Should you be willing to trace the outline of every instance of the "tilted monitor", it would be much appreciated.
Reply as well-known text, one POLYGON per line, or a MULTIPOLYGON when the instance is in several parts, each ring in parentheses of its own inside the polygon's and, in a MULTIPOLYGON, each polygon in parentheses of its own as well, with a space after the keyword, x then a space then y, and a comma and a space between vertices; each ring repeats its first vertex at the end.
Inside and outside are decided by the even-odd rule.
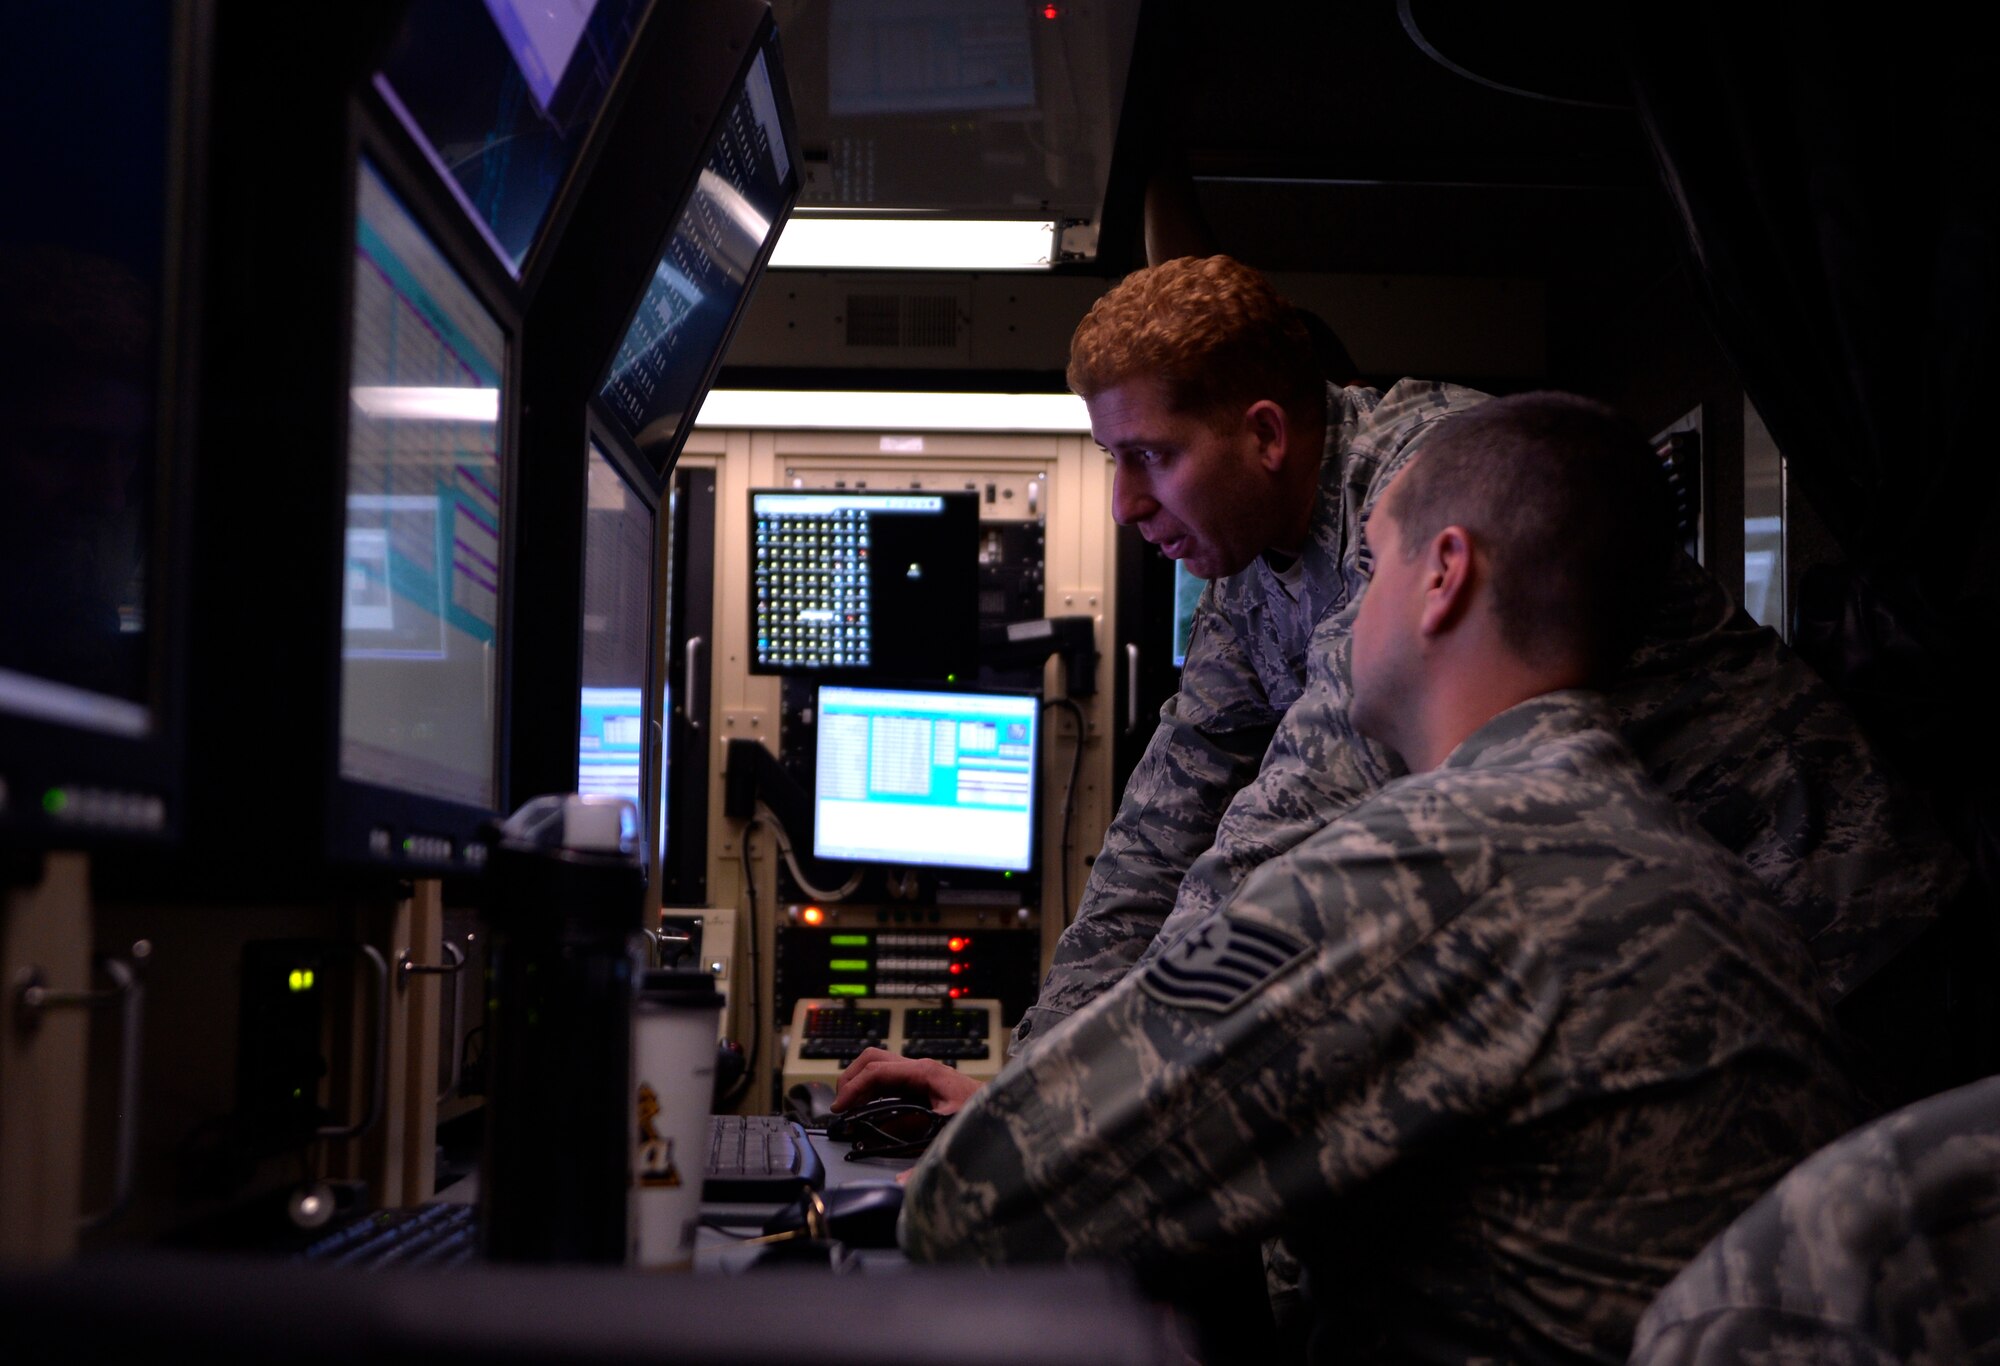
POLYGON ((192 371, 200 232, 193 206, 207 162, 197 122, 209 96, 196 74, 206 69, 198 5, 112 2, 99 6, 31 5, 9 15, 0 76, 15 114, 0 127, 10 211, 0 229, 0 719, 0 844, 45 848, 163 840, 182 826, 187 492, 192 483, 192 371))
POLYGON ((818 689, 813 851, 821 859, 1024 873, 1035 869, 1040 698, 1030 694, 825 685, 818 689))
POLYGON ((665 480, 724 353, 750 291, 762 271, 801 186, 791 111, 773 36, 749 58, 715 128, 694 183, 689 188, 670 235, 612 357, 596 397, 601 414, 640 452, 659 482, 665 480))
MULTIPOLYGON (((510 456, 504 443, 509 338, 503 325, 366 155, 357 170, 341 615, 339 774, 343 781, 422 803, 434 818, 383 819, 370 834, 375 842, 431 839, 454 821, 435 817, 440 810, 493 811, 503 802, 499 722, 510 456)), ((439 847, 430 862, 451 862, 450 851, 439 847)))
POLYGON ((416 139, 441 179, 502 263, 518 277, 535 250, 645 15, 648 0, 425 0, 411 6, 374 82, 377 92, 416 139))

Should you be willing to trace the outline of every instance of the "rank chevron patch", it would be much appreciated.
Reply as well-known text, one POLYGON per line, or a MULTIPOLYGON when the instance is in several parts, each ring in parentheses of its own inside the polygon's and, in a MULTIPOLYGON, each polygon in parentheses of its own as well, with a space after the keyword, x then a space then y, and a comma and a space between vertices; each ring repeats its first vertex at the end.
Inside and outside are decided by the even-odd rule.
POLYGON ((1180 1008, 1228 1013, 1307 950, 1303 941, 1266 926, 1250 924, 1218 914, 1204 922, 1163 953, 1141 975, 1141 989, 1163 1003, 1180 1008))

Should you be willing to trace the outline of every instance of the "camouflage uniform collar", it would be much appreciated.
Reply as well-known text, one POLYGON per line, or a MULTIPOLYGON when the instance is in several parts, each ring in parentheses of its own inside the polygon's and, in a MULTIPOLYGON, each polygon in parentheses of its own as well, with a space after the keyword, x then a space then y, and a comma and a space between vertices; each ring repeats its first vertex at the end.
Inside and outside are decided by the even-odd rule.
POLYGON ((1584 689, 1566 689, 1544 694, 1520 703, 1496 715, 1458 745, 1439 767, 1473 769, 1503 767, 1522 763, 1547 744, 1594 731, 1616 736, 1616 722, 1601 693, 1584 689))

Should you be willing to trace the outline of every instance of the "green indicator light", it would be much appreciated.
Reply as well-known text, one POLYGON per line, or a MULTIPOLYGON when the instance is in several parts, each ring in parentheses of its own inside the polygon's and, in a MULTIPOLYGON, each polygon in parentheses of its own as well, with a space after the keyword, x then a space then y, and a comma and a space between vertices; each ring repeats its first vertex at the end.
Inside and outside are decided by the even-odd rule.
POLYGON ((947 682, 952 683, 956 683, 958 680, 956 673, 949 673, 947 676, 947 682))
POLYGON ((69 804, 69 796, 65 790, 60 788, 52 788, 43 793, 42 806, 47 814, 57 815, 63 812, 69 804))
POLYGON ((859 997, 867 995, 867 987, 862 984, 837 983, 829 985, 828 995, 834 997, 859 997))
POLYGON ((870 942, 869 936, 862 934, 834 934, 829 936, 829 944, 834 947, 867 947, 870 942))
POLYGON ((303 1095, 303 1091, 302 1088, 295 1088, 292 1093, 292 1099, 297 1100, 302 1099, 303 1095))
POLYGON ((310 990, 316 985, 315 973, 310 969, 306 969, 303 974, 304 988, 310 990))
POLYGON ((828 962, 829 971, 847 973, 864 973, 868 971, 870 966, 869 960, 863 959, 835 959, 828 962))
POLYGON ((402 843, 401 847, 404 853, 409 853, 413 848, 413 837, 406 837, 402 843))

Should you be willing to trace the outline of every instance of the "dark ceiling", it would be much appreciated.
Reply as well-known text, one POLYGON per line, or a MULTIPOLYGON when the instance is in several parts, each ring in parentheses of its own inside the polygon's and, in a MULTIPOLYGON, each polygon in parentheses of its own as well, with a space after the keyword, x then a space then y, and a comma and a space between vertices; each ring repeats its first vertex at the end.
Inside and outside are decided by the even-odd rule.
POLYGON ((1141 166, 1183 160, 1220 247, 1269 271, 1548 276, 1624 273, 1672 255, 1672 225, 1652 157, 1627 99, 1615 47, 1592 8, 1573 1, 1499 5, 1420 0, 1355 0, 1277 7, 1149 0, 1142 11, 1134 78, 1119 141, 1119 170, 1107 208, 1107 254, 1133 251, 1141 166))

